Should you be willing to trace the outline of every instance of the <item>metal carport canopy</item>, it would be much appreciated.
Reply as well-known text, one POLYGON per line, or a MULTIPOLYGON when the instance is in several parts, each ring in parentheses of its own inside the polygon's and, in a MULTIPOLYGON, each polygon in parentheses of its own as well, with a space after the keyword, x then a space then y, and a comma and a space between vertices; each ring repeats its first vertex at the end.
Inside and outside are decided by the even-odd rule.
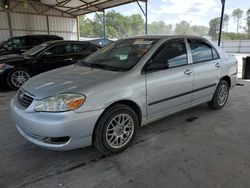
MULTIPOLYGON (((138 5, 145 17, 145 34, 147 34, 147 19, 148 21, 147 14, 147 4, 148 0, 28 0, 11 0, 13 1, 20 2, 24 2, 32 4, 38 4, 45 5, 65 13, 74 17, 94 12, 102 11, 103 13, 103 18, 101 21, 103 22, 104 32, 104 40, 105 38, 105 9, 127 4, 135 2, 137 2, 138 5), (144 2, 145 4, 145 9, 143 9, 139 2, 144 2)), ((221 14, 221 20, 220 25, 219 36, 218 45, 220 46, 221 37, 224 12, 225 2, 227 0, 221 0, 222 5, 221 14)), ((3 5, 4 4, 9 2, 9 0, 2 0, 3 5)), ((9 6, 4 5, 7 10, 9 6)))
POLYGON ((33 2, 41 3, 45 5, 54 7, 54 8, 62 11, 68 14, 70 14, 74 16, 77 16, 90 13, 99 11, 103 11, 106 9, 122 5, 140 1, 143 2, 147 2, 147 0, 100 0, 33 0, 33 2))
MULTIPOLYGON (((103 16, 102 20, 98 14, 98 18, 99 17, 103 24, 103 34, 104 40, 106 39, 105 24, 106 26, 105 19, 105 9, 106 9, 127 4, 135 2, 137 3, 140 9, 145 17, 145 34, 147 34, 147 24, 148 20, 147 13, 147 4, 148 0, 33 0, 28 3, 39 3, 53 8, 59 10, 72 16, 77 16, 95 12, 95 13, 100 11, 103 12, 103 16), (145 8, 144 10, 139 2, 144 2, 145 4, 145 8)), ((23 0, 15 0, 18 1, 25 1, 23 0)))
MULTIPOLYGON (((90 13, 99 11, 103 11, 104 12, 104 16, 102 21, 104 26, 104 40, 105 38, 105 9, 111 8, 113 7, 122 5, 134 2, 136 1, 145 17, 145 34, 147 34, 147 1, 149 0, 39 0, 37 1, 47 5, 52 6, 56 9, 57 9, 72 15, 77 16, 90 13), (144 11, 139 3, 140 2, 138 1, 145 2, 145 9, 144 11)), ((221 0, 222 6, 220 27, 218 45, 220 46, 222 30, 222 28, 224 13, 225 0, 221 0)))

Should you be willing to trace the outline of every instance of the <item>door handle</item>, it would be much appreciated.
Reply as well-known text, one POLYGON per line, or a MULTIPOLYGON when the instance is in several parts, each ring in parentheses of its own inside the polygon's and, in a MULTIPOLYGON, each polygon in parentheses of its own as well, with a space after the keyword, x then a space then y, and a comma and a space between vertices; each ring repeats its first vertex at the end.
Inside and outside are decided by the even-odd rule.
POLYGON ((215 66, 215 67, 220 68, 221 67, 220 63, 216 63, 215 66))
POLYGON ((184 72, 184 74, 189 75, 190 75, 194 72, 192 70, 188 69, 184 72))
POLYGON ((72 61, 74 59, 72 58, 67 58, 63 60, 67 61, 72 61))

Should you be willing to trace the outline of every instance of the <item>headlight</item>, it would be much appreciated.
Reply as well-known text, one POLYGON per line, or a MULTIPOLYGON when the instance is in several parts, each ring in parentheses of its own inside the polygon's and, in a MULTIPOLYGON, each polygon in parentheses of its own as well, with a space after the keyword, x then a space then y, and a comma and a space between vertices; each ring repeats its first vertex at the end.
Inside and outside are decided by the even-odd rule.
POLYGON ((61 94, 59 95, 47 98, 44 99, 38 102, 37 103, 34 108, 35 111, 40 112, 63 112, 73 110, 79 108, 85 101, 85 97, 84 95, 76 94, 61 94))

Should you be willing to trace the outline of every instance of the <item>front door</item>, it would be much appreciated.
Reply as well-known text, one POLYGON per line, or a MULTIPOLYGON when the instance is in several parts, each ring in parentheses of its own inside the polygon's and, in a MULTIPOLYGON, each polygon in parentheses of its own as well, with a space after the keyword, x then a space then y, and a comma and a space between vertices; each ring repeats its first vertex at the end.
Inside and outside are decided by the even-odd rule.
POLYGON ((172 40, 167 42, 161 47, 152 58, 152 61, 146 64, 146 78, 148 117, 150 119, 156 118, 190 106, 192 98, 193 84, 194 79, 192 69, 191 71, 190 67, 187 54, 186 45, 184 40, 172 40))

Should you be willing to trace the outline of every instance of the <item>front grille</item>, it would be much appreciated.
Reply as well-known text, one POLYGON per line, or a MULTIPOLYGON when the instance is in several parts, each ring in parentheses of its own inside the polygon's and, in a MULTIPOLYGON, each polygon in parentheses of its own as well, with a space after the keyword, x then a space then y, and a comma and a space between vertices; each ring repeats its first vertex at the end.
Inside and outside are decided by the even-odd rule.
POLYGON ((30 105, 33 101, 34 99, 31 95, 24 91, 20 89, 17 94, 17 99, 18 103, 22 105, 22 106, 26 108, 30 106, 30 105))

